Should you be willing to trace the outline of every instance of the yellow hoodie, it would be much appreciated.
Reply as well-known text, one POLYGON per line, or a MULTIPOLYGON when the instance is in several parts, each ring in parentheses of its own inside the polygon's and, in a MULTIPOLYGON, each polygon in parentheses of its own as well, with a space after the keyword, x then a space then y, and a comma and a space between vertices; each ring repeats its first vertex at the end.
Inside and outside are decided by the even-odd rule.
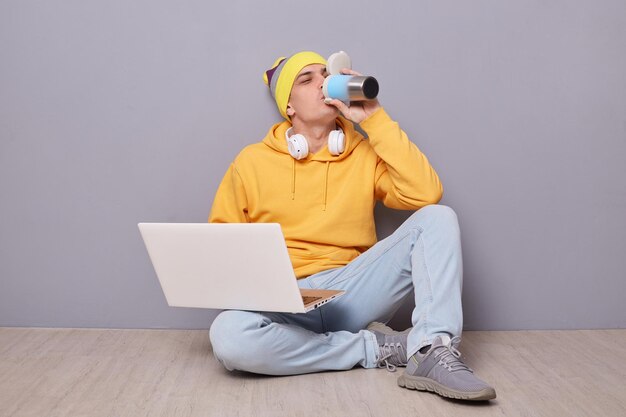
POLYGON ((366 133, 367 140, 354 129, 353 123, 342 117, 337 117, 337 123, 345 133, 346 149, 340 156, 332 156, 326 147, 298 161, 289 154, 284 132, 292 125, 287 121, 273 125, 263 141, 245 147, 230 166, 217 191, 208 222, 222 223, 229 222, 280 223, 296 277, 302 278, 324 270, 344 266, 376 243, 374 216, 375 200, 381 200, 389 208, 415 210, 440 201, 443 191, 439 178, 425 156, 383 109, 379 109, 359 124, 366 133))

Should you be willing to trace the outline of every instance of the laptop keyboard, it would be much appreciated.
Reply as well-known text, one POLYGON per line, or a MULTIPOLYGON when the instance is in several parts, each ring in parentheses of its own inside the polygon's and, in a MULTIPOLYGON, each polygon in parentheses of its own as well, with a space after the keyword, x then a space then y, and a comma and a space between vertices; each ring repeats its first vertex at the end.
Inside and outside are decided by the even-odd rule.
POLYGON ((303 301, 305 305, 311 302, 313 302, 322 299, 322 297, 308 296, 302 296, 303 301))

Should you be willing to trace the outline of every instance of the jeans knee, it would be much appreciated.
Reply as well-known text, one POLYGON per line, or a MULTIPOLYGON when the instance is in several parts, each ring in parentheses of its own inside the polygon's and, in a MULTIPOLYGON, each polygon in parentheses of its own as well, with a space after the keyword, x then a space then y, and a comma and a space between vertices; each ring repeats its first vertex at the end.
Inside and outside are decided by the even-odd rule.
POLYGON ((245 347, 249 344, 244 341, 246 330, 251 327, 255 327, 258 320, 255 313, 245 311, 231 310, 227 310, 219 314, 214 320, 209 331, 209 336, 214 355, 228 370, 241 369, 238 365, 246 354, 245 347))
POLYGON ((455 211, 450 207, 445 205, 435 204, 431 204, 423 207, 414 213, 414 217, 428 216, 429 219, 439 224, 447 224, 452 226, 458 229, 458 217, 455 211))
POLYGON ((427 213, 431 215, 452 216, 456 217, 455 211, 450 207, 446 205, 436 204, 432 204, 423 207, 417 211, 427 213))

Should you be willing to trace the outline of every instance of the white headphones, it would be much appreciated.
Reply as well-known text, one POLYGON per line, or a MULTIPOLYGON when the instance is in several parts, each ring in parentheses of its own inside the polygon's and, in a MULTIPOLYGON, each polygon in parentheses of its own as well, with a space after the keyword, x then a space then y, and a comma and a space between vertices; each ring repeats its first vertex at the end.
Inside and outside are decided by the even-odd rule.
MULTIPOLYGON (((307 157, 309 150, 308 142, 302 134, 295 134, 290 137, 290 133, 294 127, 290 127, 286 132, 286 138, 290 155, 297 160, 299 160, 307 157)), ((344 152, 345 148, 345 137, 344 133, 341 129, 337 129, 330 132, 328 140, 328 149, 331 154, 337 156, 344 152)))

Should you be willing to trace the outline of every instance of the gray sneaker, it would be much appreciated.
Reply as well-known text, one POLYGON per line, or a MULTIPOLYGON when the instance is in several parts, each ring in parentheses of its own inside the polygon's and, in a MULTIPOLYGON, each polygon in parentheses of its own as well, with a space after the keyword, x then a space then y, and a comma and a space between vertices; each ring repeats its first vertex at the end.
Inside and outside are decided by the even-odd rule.
POLYGON ((407 336, 411 328, 401 332, 395 331, 385 324, 378 322, 371 322, 366 329, 375 334, 379 348, 379 354, 376 361, 379 368, 386 367, 388 371, 395 372, 397 366, 407 366, 407 336))
POLYGON ((496 398, 496 392, 491 386, 474 376, 473 371, 459 359, 461 354, 457 349, 461 337, 457 336, 451 339, 447 336, 438 336, 433 342, 429 350, 423 354, 418 352, 409 358, 406 370, 398 379, 398 386, 410 389, 434 392, 445 397, 466 400, 488 400, 496 398))

